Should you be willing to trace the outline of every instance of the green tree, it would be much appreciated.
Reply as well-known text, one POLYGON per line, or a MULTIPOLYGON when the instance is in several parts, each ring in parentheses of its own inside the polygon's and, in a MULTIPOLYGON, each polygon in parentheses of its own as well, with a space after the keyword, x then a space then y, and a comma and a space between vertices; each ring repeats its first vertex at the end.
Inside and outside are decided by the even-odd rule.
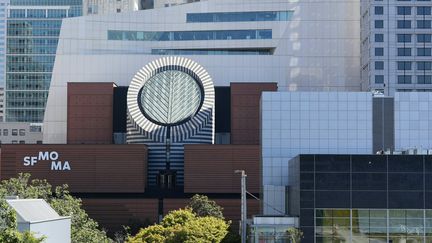
POLYGON ((303 238, 303 232, 296 228, 292 227, 291 227, 287 229, 287 234, 291 243, 300 243, 302 238, 303 238))
POLYGON ((211 216, 199 217, 189 208, 176 210, 165 216, 161 223, 142 229, 138 234, 133 237, 129 237, 128 243, 157 243, 161 242, 170 243, 211 243, 217 243, 221 242, 228 232, 229 223, 225 222, 223 219, 211 216))
POLYGON ((220 219, 224 219, 223 214, 223 208, 216 204, 216 202, 209 199, 207 196, 203 195, 195 194, 191 199, 187 207, 192 209, 192 210, 197 216, 201 217, 210 216, 215 217, 220 219))
POLYGON ((89 243, 96 242, 94 243, 113 242, 107 237, 105 232, 98 229, 98 224, 88 216, 88 214, 81 208, 82 204, 82 201, 70 195, 67 185, 59 186, 53 190, 52 186, 45 180, 36 179, 30 180, 30 174, 24 174, 20 173, 17 178, 2 181, 0 185, 0 198, 11 195, 18 196, 23 199, 28 198, 34 198, 43 199, 47 201, 60 216, 71 216, 71 237, 72 243, 80 243, 84 242, 89 243))

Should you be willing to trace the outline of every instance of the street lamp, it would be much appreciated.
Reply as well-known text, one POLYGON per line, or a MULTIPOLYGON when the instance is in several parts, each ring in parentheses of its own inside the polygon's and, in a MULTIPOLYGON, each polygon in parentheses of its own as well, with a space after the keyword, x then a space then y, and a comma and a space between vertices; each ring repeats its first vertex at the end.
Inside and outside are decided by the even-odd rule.
POLYGON ((234 173, 239 174, 241 174, 241 241, 242 243, 246 243, 247 222, 247 209, 246 192, 247 194, 246 187, 246 179, 247 175, 246 175, 244 170, 235 170, 234 173))

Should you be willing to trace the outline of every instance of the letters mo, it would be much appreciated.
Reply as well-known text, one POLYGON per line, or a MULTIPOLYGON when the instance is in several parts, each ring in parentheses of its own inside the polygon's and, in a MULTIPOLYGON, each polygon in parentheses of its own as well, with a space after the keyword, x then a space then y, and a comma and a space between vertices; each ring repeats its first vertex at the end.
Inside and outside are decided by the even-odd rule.
POLYGON ((50 151, 52 152, 40 152, 39 151, 38 156, 25 156, 23 160, 23 165, 26 166, 33 166, 39 162, 42 161, 51 161, 51 170, 69 170, 70 172, 71 168, 70 165, 68 161, 64 161, 64 162, 58 160, 59 158, 59 153, 55 151, 50 151))

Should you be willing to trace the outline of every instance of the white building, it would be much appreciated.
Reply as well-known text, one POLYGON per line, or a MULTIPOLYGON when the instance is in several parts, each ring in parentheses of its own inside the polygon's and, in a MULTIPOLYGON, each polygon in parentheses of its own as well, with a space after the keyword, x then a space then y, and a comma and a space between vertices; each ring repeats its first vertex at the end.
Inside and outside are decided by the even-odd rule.
POLYGON ((396 91, 432 91, 432 67, 431 54, 432 56, 431 25, 432 18, 431 11, 431 1, 405 1, 385 0, 381 1, 371 0, 361 1, 362 28, 361 29, 362 51, 362 79, 364 83, 368 83, 370 89, 382 91, 386 94, 393 96, 396 91))
POLYGON ((142 9, 141 0, 83 0, 83 15, 106 14, 118 13, 132 11, 136 11, 142 9))
POLYGON ((29 231, 34 233, 36 237, 45 237, 43 243, 56 243, 60 242, 69 243, 71 242, 71 217, 61 217, 47 202, 42 199, 9 199, 5 201, 13 208, 16 213, 18 227, 18 231, 23 232, 29 231))
POLYGON ((40 124, 36 124, 20 122, 0 122, 0 144, 42 144, 42 133, 40 124))
POLYGON ((360 91, 360 29, 359 0, 333 1, 327 2, 310 0, 298 1, 252 0, 211 0, 173 7, 106 15, 96 15, 63 20, 44 121, 44 143, 66 143, 67 101, 66 87, 68 82, 113 82, 120 86, 129 86, 134 75, 144 66, 154 60, 167 55, 184 56, 200 64, 210 75, 215 86, 228 86, 232 82, 277 82, 280 91, 360 91))

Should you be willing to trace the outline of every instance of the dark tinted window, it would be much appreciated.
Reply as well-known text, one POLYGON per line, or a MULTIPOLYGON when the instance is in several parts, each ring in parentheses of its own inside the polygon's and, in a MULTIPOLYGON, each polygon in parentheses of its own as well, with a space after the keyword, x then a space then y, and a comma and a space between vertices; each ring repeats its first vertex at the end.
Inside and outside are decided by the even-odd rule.
POLYGON ((350 170, 350 157, 348 156, 336 155, 327 155, 329 156, 323 155, 316 155, 315 158, 315 166, 316 172, 349 172, 350 170))
POLYGON ((352 176, 352 189, 355 190, 387 190, 387 178, 386 173, 353 173, 352 176))
POLYGON ((386 172, 387 170, 387 157, 385 156, 366 156, 360 155, 358 156, 352 156, 352 171, 355 172, 386 172))
POLYGON ((410 155, 409 156, 403 155, 398 155, 394 156, 387 156, 389 157, 388 166, 388 171, 391 172, 422 172, 423 170, 423 158, 422 156, 418 156, 410 155))

